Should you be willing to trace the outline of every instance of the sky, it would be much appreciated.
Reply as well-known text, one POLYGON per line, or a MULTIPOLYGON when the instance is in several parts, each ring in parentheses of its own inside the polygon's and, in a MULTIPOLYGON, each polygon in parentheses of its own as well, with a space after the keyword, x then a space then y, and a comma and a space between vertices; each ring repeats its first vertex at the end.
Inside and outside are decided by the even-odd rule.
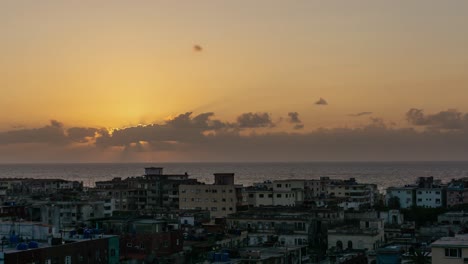
POLYGON ((63 162, 300 161, 468 160, 468 51, 468 2, 464 0, 439 1, 435 0, 277 1, 273 0, 243 1, 118 1, 0 0, 0 163, 63 162))

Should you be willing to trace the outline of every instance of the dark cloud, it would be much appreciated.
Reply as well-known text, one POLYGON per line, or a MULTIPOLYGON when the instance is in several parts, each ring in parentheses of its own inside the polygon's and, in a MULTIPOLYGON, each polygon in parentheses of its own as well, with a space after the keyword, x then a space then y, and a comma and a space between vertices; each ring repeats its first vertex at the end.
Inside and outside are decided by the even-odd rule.
MULTIPOLYGON (((273 125, 269 114, 261 113, 243 113, 235 123, 229 123, 216 119, 213 113, 209 112, 196 115, 190 112, 184 113, 162 123, 124 128, 109 132, 105 129, 73 127, 66 130, 57 120, 40 128, 15 130, 0 133, 0 162, 17 161, 45 161, 49 162, 60 161, 139 161, 150 156, 158 160, 175 161, 296 161, 357 160, 468 160, 468 129, 458 129, 465 126, 465 114, 453 110, 427 115, 418 109, 410 109, 406 115, 412 125, 425 127, 429 129, 399 128, 382 119, 370 118, 368 124, 354 128, 339 127, 335 128, 322 128, 308 133, 296 133, 278 132, 244 133, 252 128, 267 128, 273 125), (89 144, 75 144, 77 142, 89 144)), ((303 123, 291 122, 300 129, 303 123)), ((298 115, 293 114, 288 116, 296 119, 300 120, 298 115)))
POLYGON ((72 141, 74 141, 80 143, 87 143, 89 138, 94 138, 96 134, 99 130, 95 128, 74 127, 67 129, 67 137, 72 141))
POLYGON ((442 111, 438 113, 425 115, 422 109, 411 108, 406 114, 406 117, 409 123, 416 126, 424 126, 433 129, 445 129, 452 130, 463 129, 467 127, 468 123, 468 114, 465 114, 454 109, 450 109, 446 111, 442 111))
POLYGON ((256 113, 248 112, 250 113, 245 113, 241 115, 237 118, 237 125, 241 128, 253 128, 270 127, 274 127, 275 125, 272 120, 269 114, 265 112, 263 113, 256 113))
POLYGON ((60 122, 56 120, 50 120, 50 123, 52 127, 56 127, 59 128, 63 127, 63 123, 60 122))
POLYGON ((195 52, 199 52, 203 51, 203 47, 199 45, 193 45, 193 51, 195 52))
POLYGON ((96 139, 96 145, 101 147, 118 146, 126 146, 132 143, 138 143, 141 141, 152 143, 169 141, 172 142, 189 142, 202 141, 204 138, 204 133, 206 132, 219 130, 228 127, 228 124, 219 120, 211 119, 215 114, 210 112, 200 114, 192 118, 192 112, 186 112, 188 113, 181 114, 172 119, 168 120, 163 124, 153 124, 142 126, 131 127, 115 130, 111 134, 107 133, 104 133, 96 139))
POLYGON ((296 126, 295 124, 293 128, 296 130, 299 130, 304 128, 304 125, 302 124, 296 124, 296 126))
POLYGON ((315 105, 328 105, 328 103, 325 99, 321 98, 319 100, 315 102, 315 105))
POLYGON ((360 113, 350 114, 349 115, 349 116, 358 117, 362 116, 369 115, 373 114, 373 112, 358 112, 360 113))
POLYGON ((62 123, 55 120, 51 120, 49 125, 39 128, 25 129, 13 130, 4 132, 0 132, 0 145, 14 144, 29 143, 40 143, 63 144, 68 141, 64 132, 62 128, 62 123))
POLYGON ((291 123, 302 123, 302 122, 299 118, 299 113, 297 112, 289 112, 288 115, 290 124, 291 123))
POLYGON ((296 130, 299 130, 304 128, 304 126, 299 118, 299 113, 297 112, 289 112, 288 114, 289 120, 288 118, 289 123, 295 124, 293 128, 296 130))

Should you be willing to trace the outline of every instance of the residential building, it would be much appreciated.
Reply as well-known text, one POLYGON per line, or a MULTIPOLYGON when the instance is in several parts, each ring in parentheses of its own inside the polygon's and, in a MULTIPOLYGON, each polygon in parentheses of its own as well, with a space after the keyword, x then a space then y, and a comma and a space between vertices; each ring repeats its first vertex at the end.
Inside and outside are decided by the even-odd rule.
POLYGON ((411 185, 407 185, 403 187, 391 187, 387 189, 386 197, 387 205, 393 199, 397 198, 399 202, 400 208, 410 208, 414 206, 430 208, 445 207, 446 205, 446 187, 439 181, 434 180, 433 177, 419 177, 416 184, 411 185))
POLYGON ((465 225, 468 221, 468 212, 460 211, 456 211, 458 212, 447 212, 438 216, 438 223, 442 224, 457 225, 465 225))
POLYGON ((180 200, 179 201, 179 208, 183 210, 206 210, 210 211, 211 219, 220 218, 224 218, 229 214, 236 213, 238 207, 242 205, 242 186, 234 184, 234 173, 215 173, 214 176, 215 180, 214 184, 187 185, 183 184, 179 185, 180 200))
POLYGON ((292 206, 301 205, 304 200, 304 188, 305 180, 279 180, 281 181, 268 182, 261 184, 257 184, 253 187, 249 187, 244 189, 244 200, 250 207, 269 206, 292 206))
POLYGON ((432 252, 432 264, 462 264, 467 262, 468 258, 468 234, 463 235, 456 235, 453 237, 444 237, 435 241, 431 244, 432 252))
POLYGON ((179 185, 184 184, 184 185, 201 184, 195 179, 191 179, 187 173, 183 174, 163 174, 163 168, 157 167, 149 167, 145 169, 145 176, 131 177, 125 179, 115 178, 109 181, 102 181, 96 182, 96 192, 100 196, 104 195, 115 200, 115 210, 138 210, 144 212, 150 212, 161 207, 170 208, 179 208, 179 185))
POLYGON ((459 205, 468 204, 468 178, 461 178, 463 179, 452 180, 447 186, 447 191, 446 193, 447 197, 446 202, 447 200, 447 207, 453 207, 459 205))
POLYGON ((360 219, 359 226, 353 225, 347 225, 334 228, 328 230, 328 248, 334 248, 336 251, 356 249, 361 250, 367 249, 368 250, 374 250, 381 246, 384 242, 384 227, 382 219, 360 219))
POLYGON ((99 236, 91 239, 82 237, 73 239, 68 239, 62 242, 61 238, 52 239, 51 243, 43 242, 38 242, 32 241, 28 243, 12 243, 2 244, 3 249, 0 253, 0 264, 18 264, 41 263, 50 264, 55 263, 59 264, 80 263, 101 263, 116 264, 120 263, 119 246, 119 240, 118 236, 99 236))
POLYGON ((309 245, 314 247, 318 247, 326 240, 326 231, 328 226, 334 224, 342 223, 344 219, 344 214, 343 210, 320 209, 314 209, 299 207, 280 207, 266 207, 252 208, 248 210, 229 215, 227 219, 227 225, 229 229, 238 230, 248 230, 249 245, 256 246, 266 244, 282 246, 294 246, 309 245))
POLYGON ((388 205, 391 201, 391 199, 397 199, 400 207, 404 209, 413 207, 416 203, 416 187, 414 186, 406 186, 404 187, 391 187, 387 188, 386 195, 386 201, 388 205))
POLYGON ((353 177, 348 180, 336 180, 330 181, 326 187, 326 195, 331 197, 346 198, 346 202, 344 205, 344 209, 352 209, 369 208, 375 205, 377 198, 378 191, 376 184, 366 184, 358 183, 353 177))

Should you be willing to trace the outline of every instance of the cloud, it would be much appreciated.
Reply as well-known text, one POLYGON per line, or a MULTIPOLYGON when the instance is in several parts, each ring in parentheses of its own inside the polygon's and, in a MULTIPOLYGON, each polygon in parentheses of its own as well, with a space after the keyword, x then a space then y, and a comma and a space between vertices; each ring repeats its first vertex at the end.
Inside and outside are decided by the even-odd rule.
POLYGON ((203 47, 197 44, 198 45, 193 45, 193 51, 196 52, 202 52, 203 51, 203 47))
POLYGON ((302 123, 302 122, 299 118, 299 113, 297 112, 289 112, 288 115, 290 124, 291 123, 302 123))
POLYGON ((328 105, 328 103, 325 99, 321 98, 319 100, 315 102, 315 105, 328 105))
POLYGON ((299 130, 304 128, 304 125, 302 124, 296 124, 296 126, 295 124, 293 128, 296 130, 299 130))
POLYGON ((358 112, 360 113, 350 114, 348 116, 358 117, 362 116, 369 115, 373 114, 373 112, 358 112))
POLYGON ((411 108, 406 114, 406 118, 409 123, 415 126, 424 126, 431 129, 445 129, 452 130, 465 129, 468 124, 468 114, 460 112, 454 109, 450 109, 433 114, 426 115, 422 109, 411 108))
POLYGON ((241 128, 253 128, 270 127, 274 127, 275 125, 272 120, 269 114, 265 112, 263 113, 256 113, 248 112, 250 113, 245 113, 241 115, 237 118, 237 125, 241 128))
POLYGON ((289 112, 288 114, 289 120, 288 118, 289 123, 294 124, 295 124, 293 128, 296 130, 299 130, 304 128, 304 126, 299 118, 299 113, 297 112, 289 112))
POLYGON ((192 112, 187 112, 183 114, 180 114, 174 118, 166 121, 164 124, 151 124, 143 126, 139 126, 131 127, 115 130, 111 133, 104 133, 96 138, 96 145, 100 147, 121 146, 127 146, 133 143, 138 143, 142 140, 151 144, 158 142, 194 142, 203 140, 205 132, 218 130, 229 127, 229 125, 219 120, 213 119, 214 113, 210 112, 200 114, 192 118, 192 112))
POLYGON ((76 127, 72 127, 67 130, 67 137, 72 141, 74 141, 80 143, 85 143, 89 141, 89 138, 93 138, 99 130, 100 129, 92 128, 76 127))
MULTIPOLYGON (((212 112, 196 114, 189 112, 183 113, 161 123, 123 128, 113 131, 97 128, 75 127, 67 128, 57 120, 41 127, 0 132, 0 162, 77 162, 130 162, 154 160, 163 161, 302 161, 347 160, 468 160, 468 129, 459 129, 466 127, 466 114, 452 110, 427 115, 418 109, 410 109, 406 115, 412 126, 421 126, 428 129, 417 129, 413 127, 397 127, 385 120, 378 118, 370 118, 367 124, 352 128, 347 127, 321 128, 307 132, 276 132, 276 130, 264 130, 248 133, 253 127, 269 128, 274 125, 268 113, 247 113, 240 115, 236 122, 229 122, 217 119, 212 112)), ((288 121, 299 129, 303 126, 295 112, 291 112, 288 121)))
POLYGON ((4 132, 0 132, 0 145, 14 144, 29 143, 42 143, 59 144, 63 144, 68 141, 66 136, 62 128, 63 124, 55 120, 51 120, 49 125, 44 126, 39 128, 25 129, 13 130, 4 132))

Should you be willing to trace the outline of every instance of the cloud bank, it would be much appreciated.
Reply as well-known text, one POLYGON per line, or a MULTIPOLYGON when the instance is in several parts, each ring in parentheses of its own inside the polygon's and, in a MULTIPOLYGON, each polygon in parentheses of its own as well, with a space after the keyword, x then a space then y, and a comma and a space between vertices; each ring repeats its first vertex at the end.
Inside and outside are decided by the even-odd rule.
MULTIPOLYGON (((342 127, 330 128, 321 128, 306 132, 277 132, 278 125, 273 120, 271 114, 247 112, 240 115, 232 122, 217 119, 212 112, 194 114, 190 112, 184 113, 164 122, 118 129, 113 131, 101 128, 79 127, 71 127, 54 120, 42 127, 12 130, 0 132, 0 162, 85 162, 184 161, 281 161, 390 160, 468 160, 468 122, 467 114, 454 110, 449 110, 425 115, 424 110, 412 108, 405 114, 408 121, 407 127, 397 127, 379 118, 371 118, 366 125, 353 128, 342 127)), ((303 125, 298 112, 289 112, 288 124, 303 125)))

